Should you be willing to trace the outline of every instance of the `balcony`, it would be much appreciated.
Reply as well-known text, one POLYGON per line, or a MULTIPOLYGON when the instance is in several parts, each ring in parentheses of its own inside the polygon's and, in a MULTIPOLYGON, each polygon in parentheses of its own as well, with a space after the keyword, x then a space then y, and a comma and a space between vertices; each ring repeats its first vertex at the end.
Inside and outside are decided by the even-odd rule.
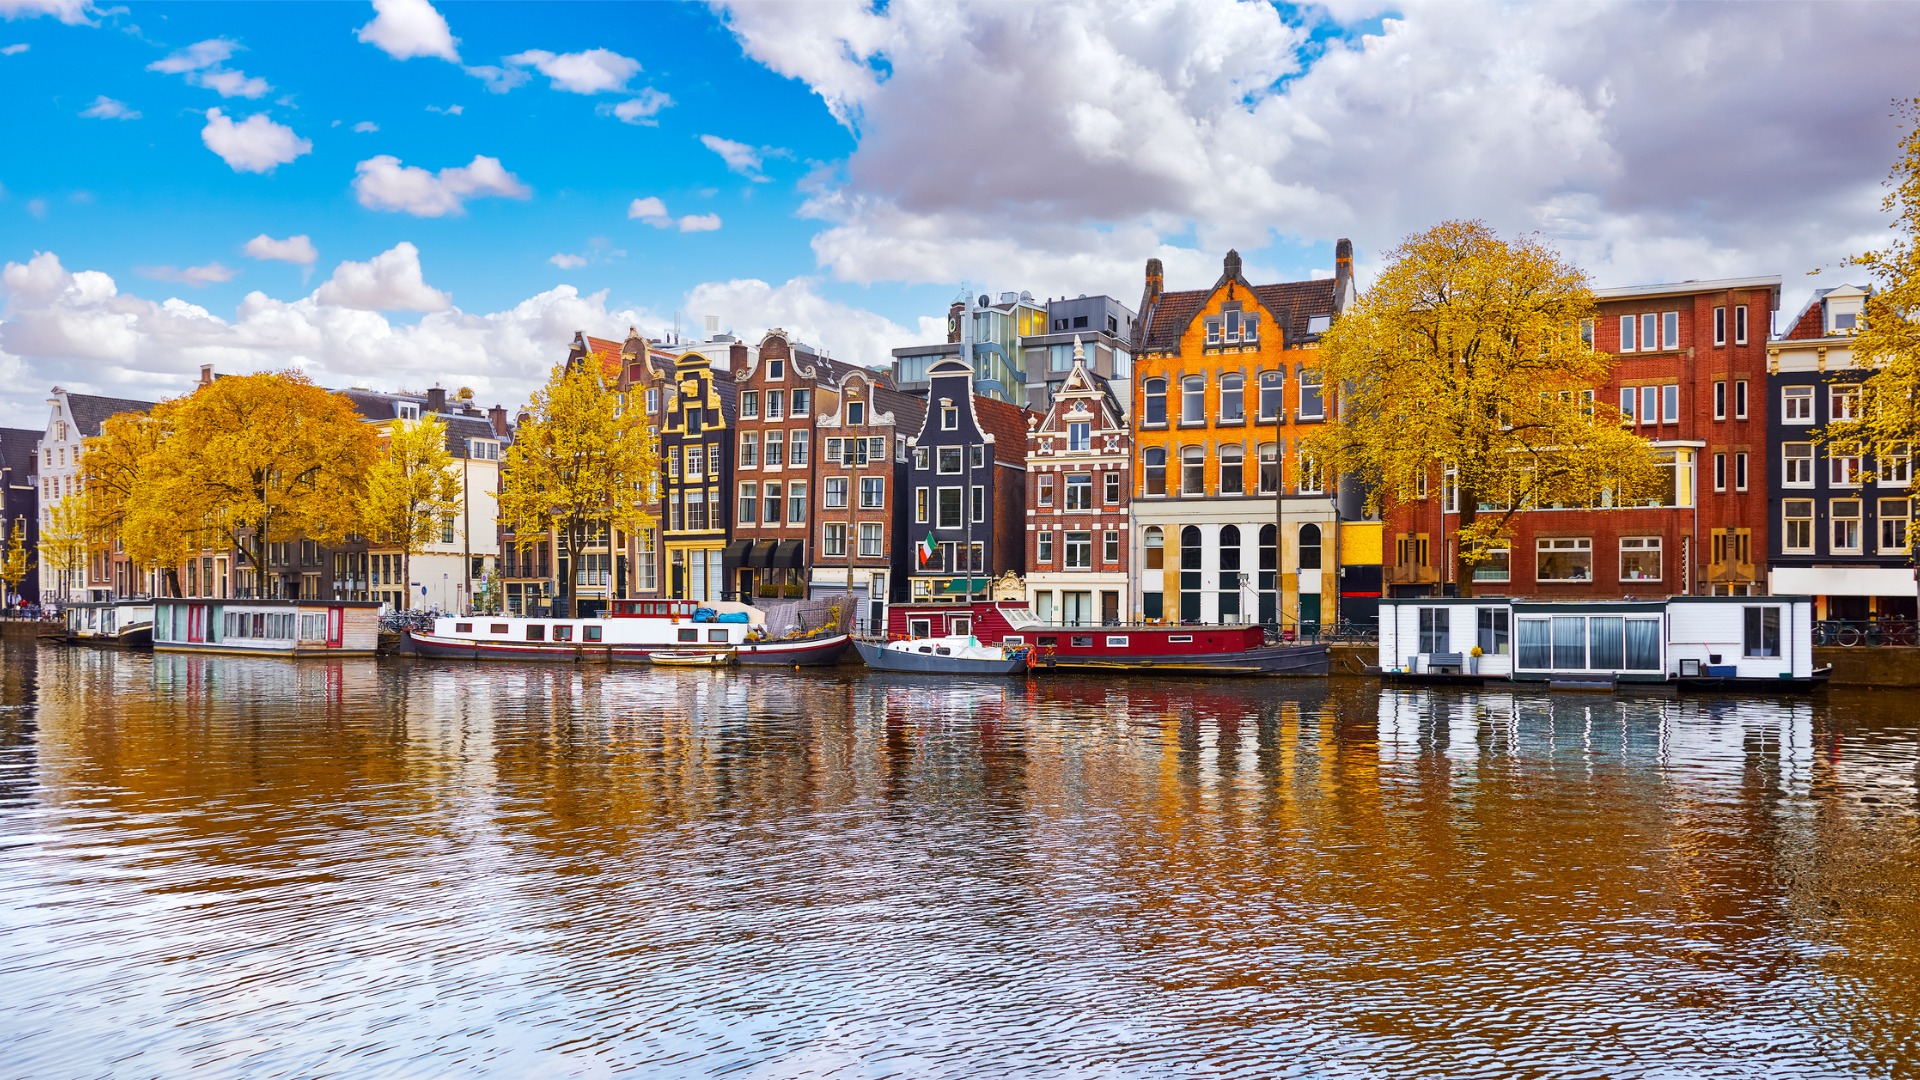
POLYGON ((1387 585, 1438 585, 1440 578, 1438 567, 1416 564, 1393 564, 1383 567, 1383 575, 1387 585))

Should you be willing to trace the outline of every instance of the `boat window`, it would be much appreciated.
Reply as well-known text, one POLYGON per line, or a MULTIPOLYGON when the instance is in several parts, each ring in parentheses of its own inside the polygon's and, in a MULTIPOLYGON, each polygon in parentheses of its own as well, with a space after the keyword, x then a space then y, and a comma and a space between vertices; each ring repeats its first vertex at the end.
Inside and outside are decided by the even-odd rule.
POLYGON ((714 643, 726 643, 728 639, 727 631, 723 629, 708 629, 708 641, 714 643))
POLYGON ((583 626, 584 640, 590 642, 599 642, 603 640, 603 627, 597 626, 583 626))
POLYGON ((1092 636, 1071 636, 1070 641, 1071 647, 1076 648, 1092 648, 1092 636))
POLYGON ((1122 635, 1110 635, 1106 637, 1106 646, 1112 648, 1124 648, 1129 646, 1130 637, 1122 635))
POLYGON ((938 648, 934 651, 939 655, 951 655, 951 649, 943 646, 938 648))
POLYGON ((1003 636, 1001 643, 1011 645, 1021 645, 1025 644, 1025 639, 1024 635, 1007 634, 1003 636))
POLYGON ((1190 643, 1194 640, 1192 635, 1188 634, 1186 635, 1170 635, 1167 640, 1171 643, 1190 643))
POLYGON ((472 623, 455 623, 455 633, 472 633, 472 623))
POLYGON ((545 625, 531 624, 526 627, 526 640, 531 641, 545 641, 545 625))
POLYGON ((917 651, 922 654, 929 654, 934 650, 929 646, 920 646, 917 651))
POLYGON ((1038 644, 1043 647, 1056 647, 1058 643, 1057 636, 1048 635, 1039 637, 1038 644))
POLYGON ((573 627, 569 626, 555 626, 553 629, 553 640, 557 642, 573 640, 573 627))
POLYGON ((677 631, 677 641, 685 643, 698 643, 698 630, 693 628, 684 628, 677 631))
POLYGON ((497 635, 504 635, 510 632, 508 624, 496 624, 490 625, 490 633, 497 635))

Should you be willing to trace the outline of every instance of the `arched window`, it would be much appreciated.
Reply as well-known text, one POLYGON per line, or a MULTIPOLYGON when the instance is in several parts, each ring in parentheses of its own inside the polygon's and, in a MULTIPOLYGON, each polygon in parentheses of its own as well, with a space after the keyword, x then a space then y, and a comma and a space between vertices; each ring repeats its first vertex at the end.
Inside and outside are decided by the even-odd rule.
POLYGON ((1148 425, 1165 425, 1167 421, 1167 381, 1163 378, 1150 378, 1144 381, 1144 416, 1142 422, 1148 425))
POLYGON ((1274 422, 1284 411, 1284 373, 1277 371, 1266 371, 1259 374, 1259 408, 1258 419, 1262 422, 1274 422))
POLYGON ((1243 375, 1231 373, 1222 375, 1220 379, 1220 396, 1219 419, 1221 423, 1242 423, 1245 417, 1245 379, 1243 375))
POLYGON ((1166 449, 1162 447, 1148 447, 1143 451, 1144 481, 1145 494, 1151 496, 1163 496, 1167 494, 1167 456, 1166 449))
POLYGON ((1238 526, 1226 525, 1221 529, 1218 560, 1219 572, 1219 593, 1218 602, 1220 621, 1225 622, 1238 622, 1241 617, 1241 571, 1242 563, 1241 534, 1238 526))
POLYGON ((1278 617, 1277 594, 1277 553, 1276 549, 1277 529, 1273 523, 1262 526, 1258 535, 1258 574, 1256 585, 1258 592, 1258 621, 1264 625, 1276 625, 1278 617))
POLYGON ((1182 379, 1182 395, 1181 424, 1186 425, 1204 424, 1205 420, 1205 380, 1203 376, 1191 375, 1182 379))
POLYGON ((1301 526, 1299 533, 1299 568, 1303 570, 1317 570, 1321 568, 1321 529, 1319 525, 1310 523, 1301 526))
POLYGON ((1190 525, 1182 528, 1181 538, 1179 588, 1180 592, 1179 616, 1182 622, 1197 623, 1202 617, 1201 583, 1203 578, 1202 567, 1201 530, 1196 526, 1190 525))
POLYGON ((1160 526, 1150 526, 1144 532, 1143 544, 1145 555, 1145 569, 1156 570, 1164 568, 1164 533, 1160 526))
POLYGON ((1219 453, 1219 495, 1240 495, 1245 493, 1244 482, 1244 447, 1236 444, 1221 447, 1219 453))
POLYGON ((1205 467, 1205 454, 1203 448, 1196 446, 1182 448, 1181 455, 1181 495, 1205 495, 1204 477, 1205 467))
POLYGON ((1258 448, 1259 475, 1258 480, 1258 490, 1260 494, 1272 495, 1278 493, 1280 486, 1280 468, 1276 443, 1262 443, 1258 448))
POLYGON ((1201 569, 1201 531, 1198 526, 1189 525, 1182 528, 1181 537, 1180 564, 1182 569, 1197 571, 1201 569))

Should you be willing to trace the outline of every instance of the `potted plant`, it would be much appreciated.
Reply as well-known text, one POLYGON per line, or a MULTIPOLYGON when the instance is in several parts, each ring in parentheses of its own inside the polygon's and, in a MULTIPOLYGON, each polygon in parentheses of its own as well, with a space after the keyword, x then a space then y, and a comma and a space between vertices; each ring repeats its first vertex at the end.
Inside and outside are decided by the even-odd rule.
POLYGON ((1470 674, 1477 675, 1480 657, 1484 654, 1481 648, 1477 644, 1471 648, 1469 653, 1468 666, 1470 674))

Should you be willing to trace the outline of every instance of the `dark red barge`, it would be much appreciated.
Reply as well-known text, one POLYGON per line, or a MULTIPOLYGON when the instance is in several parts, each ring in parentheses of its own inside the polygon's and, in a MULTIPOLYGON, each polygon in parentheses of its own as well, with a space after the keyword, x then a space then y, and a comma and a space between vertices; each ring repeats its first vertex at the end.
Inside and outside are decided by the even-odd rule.
POLYGON ((1146 674, 1201 675, 1327 676, 1331 667, 1326 644, 1270 643, 1259 625, 1185 625, 1139 624, 1084 626, 1049 625, 1038 620, 1025 602, 978 601, 962 604, 896 604, 889 608, 888 636, 918 638, 973 634, 981 643, 1031 646, 1032 667, 1042 670, 1081 671, 1126 671, 1146 674))

